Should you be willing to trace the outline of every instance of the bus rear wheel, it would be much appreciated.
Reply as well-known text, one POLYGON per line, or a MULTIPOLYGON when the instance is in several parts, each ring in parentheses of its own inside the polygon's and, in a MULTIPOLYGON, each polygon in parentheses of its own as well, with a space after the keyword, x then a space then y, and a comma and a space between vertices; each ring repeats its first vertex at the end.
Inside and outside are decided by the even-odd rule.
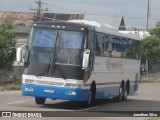
POLYGON ((122 100, 124 91, 122 90, 124 90, 121 84, 121 87, 119 89, 119 95, 115 97, 113 97, 113 100, 117 102, 121 102, 122 100))
POLYGON ((128 88, 127 90, 128 86, 127 85, 125 86, 124 86, 123 90, 124 88, 123 92, 122 101, 126 101, 128 96, 128 88))
POLYGON ((46 98, 35 97, 35 100, 36 104, 44 104, 46 100, 46 98))
POLYGON ((126 84, 125 87, 122 83, 119 90, 119 95, 115 97, 113 97, 113 100, 118 102, 125 101, 127 100, 128 92, 128 86, 126 84))

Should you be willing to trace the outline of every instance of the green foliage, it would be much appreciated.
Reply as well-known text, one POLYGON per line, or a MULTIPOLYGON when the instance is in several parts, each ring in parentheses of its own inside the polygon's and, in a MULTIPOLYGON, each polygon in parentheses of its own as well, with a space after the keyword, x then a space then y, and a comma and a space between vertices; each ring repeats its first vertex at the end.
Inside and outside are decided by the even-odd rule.
POLYGON ((7 82, 9 83, 5 82, 7 83, 0 83, 0 91, 13 90, 21 90, 21 80, 17 79, 14 78, 12 82, 7 82))
POLYGON ((0 28, 4 29, 5 30, 12 30, 13 29, 13 25, 12 22, 8 20, 4 20, 4 21, 0 23, 0 28))
POLYGON ((146 79, 148 78, 142 78, 140 81, 140 83, 160 83, 160 79, 158 78, 152 78, 146 79))
POLYGON ((160 28, 159 27, 155 27, 157 28, 152 29, 149 31, 150 35, 156 37, 160 38, 160 28))
POLYGON ((13 28, 12 24, 10 22, 6 22, 6 21, 2 23, 0 23, 0 71, 9 70, 12 68, 14 59, 15 59, 15 46, 16 42, 15 37, 15 33, 12 28, 13 28))
POLYGON ((150 118, 144 120, 160 120, 160 117, 155 117, 157 118, 150 118))
POLYGON ((156 27, 160 27, 160 22, 157 22, 156 27))
POLYGON ((147 59, 151 61, 153 61, 159 64, 160 64, 160 28, 156 27, 157 28, 152 29, 149 31, 151 36, 148 37, 142 40, 142 59, 147 59))

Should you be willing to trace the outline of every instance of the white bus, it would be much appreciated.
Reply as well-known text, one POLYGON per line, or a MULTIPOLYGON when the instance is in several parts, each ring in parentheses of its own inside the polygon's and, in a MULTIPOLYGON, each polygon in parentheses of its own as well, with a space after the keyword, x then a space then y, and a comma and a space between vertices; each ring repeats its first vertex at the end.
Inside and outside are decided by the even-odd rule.
MULTIPOLYGON (((57 99, 69 100, 74 101, 80 101, 84 107, 89 106, 95 99, 112 98, 118 101, 123 101, 127 100, 127 96, 135 93, 138 89, 138 80, 140 79, 141 47, 141 43, 138 37, 128 35, 120 33, 118 31, 105 27, 101 26, 87 25, 86 23, 64 22, 38 22, 34 23, 29 36, 28 44, 23 46, 27 47, 24 62, 24 69, 22 81, 22 94, 26 96, 31 96, 35 97, 35 102, 38 104, 44 104, 46 99, 46 98, 57 99)), ((22 61, 22 47, 17 48, 17 61, 20 62, 22 61)))

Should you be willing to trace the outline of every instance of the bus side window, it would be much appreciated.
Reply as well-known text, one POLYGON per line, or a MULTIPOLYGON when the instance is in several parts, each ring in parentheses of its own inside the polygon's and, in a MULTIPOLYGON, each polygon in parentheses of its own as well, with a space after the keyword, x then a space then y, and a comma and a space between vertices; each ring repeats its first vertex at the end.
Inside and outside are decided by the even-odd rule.
POLYGON ((90 50, 94 50, 93 49, 94 41, 93 43, 94 39, 94 35, 93 31, 89 31, 91 32, 88 32, 88 47, 90 50))
POLYGON ((99 56, 101 55, 101 52, 98 39, 96 35, 96 55, 99 56))
POLYGON ((141 46, 140 42, 138 41, 134 41, 134 43, 135 49, 134 47, 135 55, 135 59, 140 59, 141 46))
POLYGON ((138 51, 137 49, 138 53, 138 59, 141 59, 141 42, 139 41, 137 41, 137 47, 138 51))
POLYGON ((112 36, 112 47, 111 56, 117 58, 121 58, 122 56, 122 51, 121 46, 122 42, 122 38, 117 36, 112 36))
POLYGON ((96 55, 99 56, 107 56, 105 54, 108 48, 108 44, 107 39, 108 41, 107 37, 109 37, 102 33, 97 33, 96 40, 96 55), (105 40, 106 40, 106 41, 105 42, 105 40))
POLYGON ((96 56, 101 56, 102 50, 102 36, 101 38, 102 34, 100 33, 96 33, 96 47, 95 45, 96 49, 96 56))
POLYGON ((111 54, 111 43, 110 36, 109 35, 105 35, 104 37, 103 48, 103 56, 109 57, 111 54))
POLYGON ((93 48, 94 44, 94 31, 89 31, 88 34, 88 48, 90 51, 90 62, 89 67, 90 65, 89 70, 90 73, 93 69, 94 57, 93 58, 94 54, 94 46, 93 48))

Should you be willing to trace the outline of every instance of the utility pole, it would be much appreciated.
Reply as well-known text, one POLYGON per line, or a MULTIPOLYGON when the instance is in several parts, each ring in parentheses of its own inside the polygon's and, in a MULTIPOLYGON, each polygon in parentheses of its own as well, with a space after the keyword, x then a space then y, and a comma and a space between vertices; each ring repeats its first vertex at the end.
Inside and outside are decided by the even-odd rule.
POLYGON ((41 10, 42 4, 41 0, 37 1, 39 2, 36 1, 34 2, 38 4, 37 12, 36 17, 37 17, 37 21, 40 21, 41 14, 41 10))
POLYGON ((149 26, 151 14, 151 4, 150 0, 148 0, 147 9, 147 21, 146 30, 148 31, 149 30, 149 26))
POLYGON ((34 2, 37 4, 37 9, 30 9, 32 10, 36 10, 36 12, 35 16, 34 21, 41 21, 41 11, 49 11, 46 9, 48 8, 44 9, 46 10, 42 9, 42 5, 47 3, 44 3, 40 0, 34 2))

